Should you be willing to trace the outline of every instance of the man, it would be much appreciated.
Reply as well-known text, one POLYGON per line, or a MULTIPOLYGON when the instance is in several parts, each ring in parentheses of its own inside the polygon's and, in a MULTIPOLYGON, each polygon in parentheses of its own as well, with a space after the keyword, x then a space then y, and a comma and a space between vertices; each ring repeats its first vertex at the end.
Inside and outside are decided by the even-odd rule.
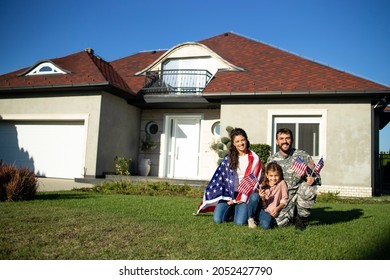
POLYGON ((267 163, 274 161, 278 163, 282 167, 284 179, 287 184, 289 197, 287 205, 282 209, 279 215, 276 219, 278 226, 284 226, 294 222, 296 229, 303 230, 306 228, 306 221, 310 215, 311 209, 315 202, 317 191, 317 185, 321 184, 320 176, 311 171, 314 167, 314 163, 311 157, 307 152, 293 148, 293 135, 291 130, 286 128, 280 128, 276 134, 276 144, 279 149, 279 151, 268 158, 267 163), (302 159, 305 164, 302 163, 302 165, 308 166, 307 170, 302 176, 295 170, 291 169, 297 159, 302 159))

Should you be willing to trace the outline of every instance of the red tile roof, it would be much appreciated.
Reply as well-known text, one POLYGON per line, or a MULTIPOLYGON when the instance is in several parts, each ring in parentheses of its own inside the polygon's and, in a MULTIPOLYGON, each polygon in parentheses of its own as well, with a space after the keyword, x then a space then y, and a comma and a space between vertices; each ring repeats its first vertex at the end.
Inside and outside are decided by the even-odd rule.
MULTIPOLYGON (((62 69, 71 73, 67 74, 32 75, 30 76, 20 75, 28 72, 28 68, 23 69, 0 76, 0 90, 15 89, 49 88, 53 87, 60 88, 87 86, 110 86, 125 92, 132 93, 126 82, 122 78, 109 63, 96 56, 90 51, 82 51, 65 57, 48 60, 62 69)), ((40 62, 29 68, 37 66, 40 62)))
MULTIPOLYGON (((223 58, 235 65, 246 69, 242 72, 218 72, 205 89, 203 94, 212 93, 227 93, 242 92, 246 93, 263 92, 319 92, 366 91, 389 91, 389 87, 353 75, 315 62, 276 48, 232 33, 226 33, 200 41, 223 58)), ((165 52, 159 51, 138 54, 120 59, 111 63, 126 81, 133 91, 137 92, 143 87, 144 77, 137 77, 133 74, 143 69, 159 58, 165 52)))
POLYGON ((164 51, 152 51, 148 52, 141 52, 112 62, 110 63, 121 76, 127 83, 130 88, 133 92, 137 92, 141 90, 144 84, 145 80, 145 76, 135 76, 134 74, 138 72, 148 66, 156 60, 166 52, 164 51))
POLYGON ((356 76, 335 69, 312 61, 265 44, 231 33, 225 33, 199 42, 208 47, 230 62, 245 69, 245 72, 219 72, 206 88, 204 92, 209 93, 222 91, 227 92, 297 92, 320 91, 351 91, 374 90, 389 90, 390 88, 356 76))
MULTIPOLYGON (((203 44, 231 63, 244 69, 244 71, 238 72, 219 71, 208 85, 204 91, 205 95, 215 93, 262 93, 285 92, 341 92, 390 91, 388 87, 315 62, 276 48, 248 38, 232 33, 226 33, 198 42, 203 44)), ((135 76, 134 74, 147 67, 165 53, 165 51, 152 51, 150 52, 142 52, 108 63, 87 52, 80 52, 61 58, 50 60, 63 69, 68 70, 72 74, 62 75, 30 76, 16 76, 26 70, 26 69, 0 76, 0 90, 15 88, 107 84, 130 93, 137 93, 142 89, 144 82, 144 76, 135 76)))

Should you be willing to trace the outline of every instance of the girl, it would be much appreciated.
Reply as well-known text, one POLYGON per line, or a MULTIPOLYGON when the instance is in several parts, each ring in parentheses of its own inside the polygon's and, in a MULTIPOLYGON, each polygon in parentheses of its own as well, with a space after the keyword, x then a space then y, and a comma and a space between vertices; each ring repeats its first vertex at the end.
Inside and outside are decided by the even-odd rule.
POLYGON ((275 219, 279 214, 279 213, 288 202, 288 188, 283 178, 283 172, 281 166, 275 162, 270 162, 265 169, 265 178, 259 191, 252 194, 249 201, 248 208, 248 224, 250 228, 256 228, 255 218, 257 215, 260 222, 260 226, 264 229, 269 229, 277 225, 275 219), (257 212, 260 205, 260 213, 257 212))
MULTIPOLYGON (((230 133, 231 144, 228 153, 218 167, 208 185, 204 194, 203 200, 199 206, 197 214, 204 212, 214 211, 213 218, 216 223, 228 222, 234 217, 234 223, 241 225, 247 224, 248 218, 248 214, 247 201, 253 189, 247 193, 239 192, 238 187, 243 178, 250 175, 258 178, 261 168, 261 162, 257 154, 248 149, 250 145, 246 132, 240 128, 234 128, 230 133)), ((256 187, 254 183, 253 188, 256 187)))

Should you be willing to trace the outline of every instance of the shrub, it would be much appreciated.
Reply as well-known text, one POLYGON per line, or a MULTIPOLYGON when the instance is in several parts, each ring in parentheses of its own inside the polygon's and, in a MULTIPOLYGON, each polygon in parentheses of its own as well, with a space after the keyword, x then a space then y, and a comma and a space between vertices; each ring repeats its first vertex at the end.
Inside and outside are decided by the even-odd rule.
POLYGON ((334 202, 340 200, 339 193, 339 192, 322 192, 318 194, 316 200, 318 202, 334 202))
POLYGON ((124 157, 120 157, 116 156, 114 159, 115 163, 116 173, 117 175, 128 176, 130 175, 129 168, 132 159, 128 159, 124 157))
POLYGON ((138 182, 126 180, 117 181, 105 182, 99 185, 95 185, 92 189, 92 191, 100 193, 111 194, 143 195, 158 196, 178 196, 193 197, 198 198, 202 197, 204 187, 195 186, 191 186, 187 184, 182 185, 170 183, 165 181, 155 182, 146 182, 138 181, 138 182))
POLYGON ((268 158, 271 154, 271 146, 270 146, 266 144, 251 144, 250 147, 250 149, 258 155, 261 160, 264 169, 268 158))
POLYGON ((33 171, 26 168, 18 168, 13 165, 5 164, 0 161, 0 201, 10 201, 25 200, 29 200, 34 198, 38 187, 38 181, 33 171))

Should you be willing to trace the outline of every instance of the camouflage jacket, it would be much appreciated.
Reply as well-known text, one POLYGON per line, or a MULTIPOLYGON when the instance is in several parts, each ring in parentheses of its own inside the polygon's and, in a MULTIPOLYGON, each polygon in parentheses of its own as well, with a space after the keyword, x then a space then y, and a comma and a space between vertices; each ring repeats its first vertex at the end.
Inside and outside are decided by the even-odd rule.
POLYGON ((320 176, 314 173, 312 174, 312 171, 315 165, 310 155, 306 151, 296 149, 292 148, 290 154, 286 157, 278 152, 276 154, 272 155, 268 158, 267 163, 275 161, 282 167, 284 180, 285 180, 288 186, 289 192, 291 194, 296 192, 298 188, 302 183, 306 184, 306 180, 307 174, 312 175, 316 179, 314 185, 321 185, 321 180, 320 176), (305 175, 301 177, 295 172, 290 169, 294 162, 298 157, 298 156, 306 163, 308 167, 307 171, 305 175))

